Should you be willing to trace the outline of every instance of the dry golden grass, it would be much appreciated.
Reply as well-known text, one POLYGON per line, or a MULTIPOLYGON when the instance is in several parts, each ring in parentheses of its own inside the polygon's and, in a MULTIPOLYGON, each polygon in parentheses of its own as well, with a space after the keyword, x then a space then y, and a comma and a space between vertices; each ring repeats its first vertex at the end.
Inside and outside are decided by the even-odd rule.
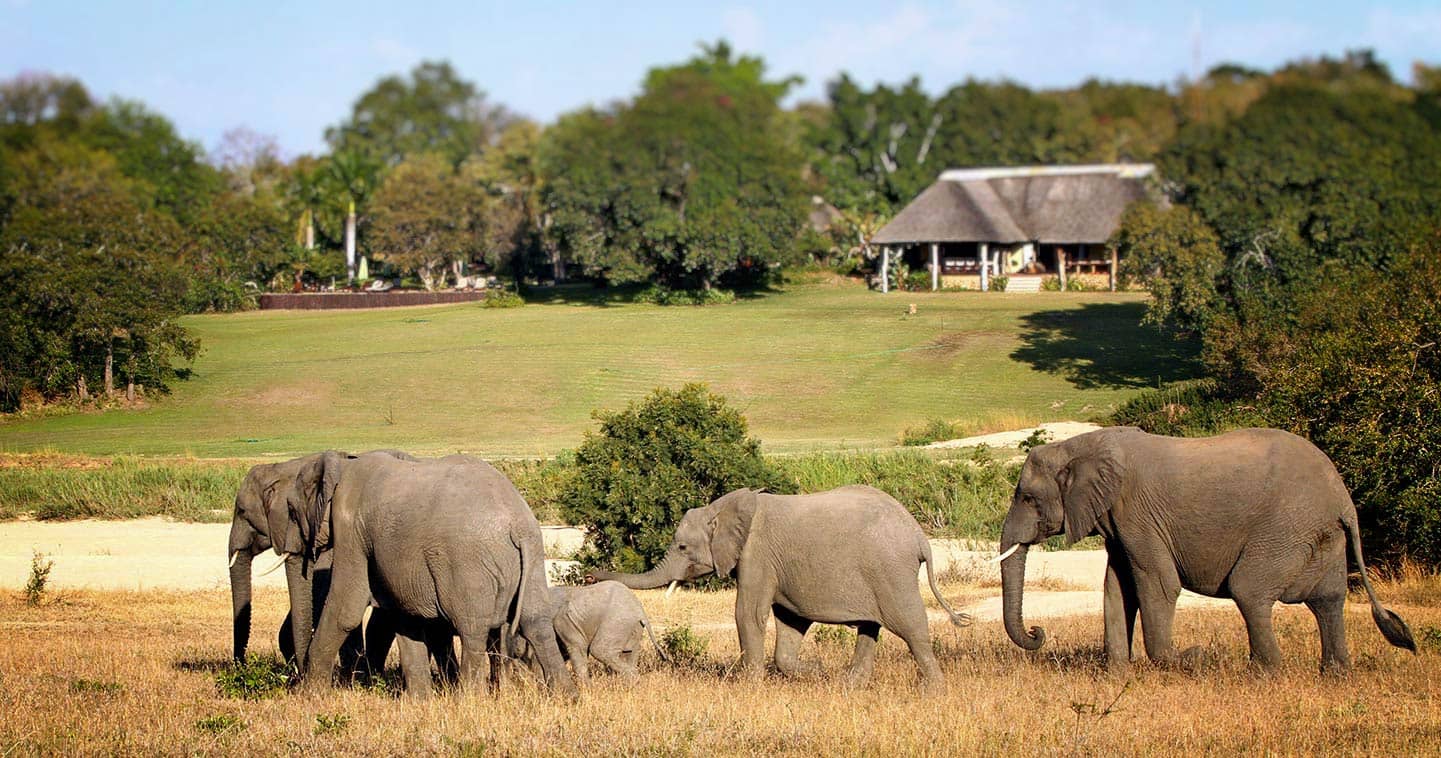
MULTIPOLYGON (((1051 641, 1039 654, 1026 654, 1007 641, 997 623, 962 629, 934 624, 936 647, 949 680, 947 693, 933 697, 918 692, 914 667, 903 645, 884 633, 875 678, 866 689, 848 692, 839 683, 850 650, 844 642, 807 640, 804 656, 821 671, 795 679, 743 680, 723 672, 737 654, 729 592, 642 593, 642 601, 659 625, 686 623, 709 640, 709 666, 694 672, 659 667, 651 655, 642 682, 628 691, 604 676, 575 704, 552 700, 520 681, 496 695, 462 693, 415 704, 373 692, 342 690, 318 696, 289 693, 254 703, 220 696, 213 679, 229 657, 229 601, 224 591, 186 593, 69 593, 60 601, 32 609, 8 592, 0 604, 0 755, 53 754, 305 753, 374 754, 853 754, 1146 753, 1419 754, 1436 752, 1441 742, 1441 664, 1435 645, 1418 657, 1386 646, 1358 601, 1349 614, 1354 673, 1340 679, 1317 674, 1315 623, 1304 609, 1278 609, 1277 624, 1287 663, 1277 674, 1256 674, 1246 667, 1244 631, 1236 612, 1180 612, 1176 642, 1204 647, 1207 663, 1195 674, 1136 665, 1129 681, 1106 676, 1099 662, 1100 618, 1048 619, 1051 641)), ((1441 584, 1433 575, 1390 579, 1382 592, 1423 639, 1435 639, 1441 609, 1406 604, 1410 597, 1435 597, 1441 584)), ((257 596, 255 649, 269 650, 284 606, 283 593, 271 591, 257 596)), ((950 584, 947 598, 992 594, 995 590, 950 584)))

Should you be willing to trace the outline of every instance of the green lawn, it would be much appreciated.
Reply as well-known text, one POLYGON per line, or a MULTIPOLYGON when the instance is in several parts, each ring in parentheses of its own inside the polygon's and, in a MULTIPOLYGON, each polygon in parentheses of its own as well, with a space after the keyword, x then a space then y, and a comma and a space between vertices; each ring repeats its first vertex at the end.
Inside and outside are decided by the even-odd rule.
POLYGON ((192 377, 147 409, 16 420, 0 424, 0 450, 235 456, 394 446, 424 454, 460 450, 494 456, 548 455, 578 445, 595 408, 617 408, 657 387, 704 381, 742 410, 770 451, 787 451, 895 444, 898 431, 932 418, 957 420, 978 431, 1048 420, 1091 418, 1145 387, 1190 375, 1189 353, 1182 345, 1136 324, 1144 311, 1144 295, 1088 293, 994 294, 968 293, 895 293, 883 296, 854 285, 805 284, 726 306, 671 307, 558 300, 514 309, 486 309, 474 304, 343 312, 255 312, 186 318, 205 346, 192 377))

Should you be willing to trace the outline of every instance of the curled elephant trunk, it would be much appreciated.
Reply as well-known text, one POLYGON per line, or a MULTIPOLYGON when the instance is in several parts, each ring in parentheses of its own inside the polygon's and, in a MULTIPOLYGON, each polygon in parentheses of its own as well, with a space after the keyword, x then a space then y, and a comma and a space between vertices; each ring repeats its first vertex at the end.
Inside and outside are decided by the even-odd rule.
POLYGON ((1022 621, 1022 600, 1024 585, 1026 559, 1029 546, 1025 544, 1020 544, 1014 553, 1001 562, 1003 593, 1003 615, 1006 632, 1015 644, 1029 651, 1036 650, 1044 644, 1045 634, 1042 628, 1033 626, 1027 632, 1022 621))
POLYGON ((677 581, 687 580, 686 570, 689 560, 675 553, 668 553, 665 558, 649 571, 639 574, 631 574, 603 571, 595 571, 590 574, 597 581, 615 580, 632 589, 655 589, 677 581))

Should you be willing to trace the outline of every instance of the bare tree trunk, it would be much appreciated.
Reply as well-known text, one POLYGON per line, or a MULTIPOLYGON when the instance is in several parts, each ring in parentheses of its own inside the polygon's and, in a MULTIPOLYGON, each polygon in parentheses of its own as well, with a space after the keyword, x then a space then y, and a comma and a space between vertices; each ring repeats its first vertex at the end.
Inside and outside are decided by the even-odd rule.
POLYGON ((305 245, 308 250, 313 250, 315 247, 315 231, 313 210, 306 208, 306 224, 305 245))
POLYGON ((127 377, 127 385, 125 395, 126 402, 133 403, 135 400, 135 385, 133 376, 127 377))
POLYGON ((113 365, 113 347, 107 343, 107 348, 104 369, 104 390, 107 397, 113 396, 114 388, 113 365))
POLYGON ((78 398, 83 402, 89 400, 89 394, 85 376, 84 377, 83 373, 79 375, 76 386, 78 398))

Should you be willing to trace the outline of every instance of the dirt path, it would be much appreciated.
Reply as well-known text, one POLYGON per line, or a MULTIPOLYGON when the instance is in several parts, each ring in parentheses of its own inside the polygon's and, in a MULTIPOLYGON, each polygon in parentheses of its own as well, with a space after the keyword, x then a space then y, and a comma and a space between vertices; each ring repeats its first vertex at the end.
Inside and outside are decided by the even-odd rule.
POLYGON ((1043 423, 1038 427, 1019 430, 1000 432, 964 438, 934 442, 926 446, 932 448, 958 448, 971 447, 983 444, 993 448, 1015 448, 1038 429, 1048 432, 1052 442, 1060 441, 1102 428, 1094 423, 1066 421, 1043 423))
MULTIPOLYGON (((176 523, 157 517, 132 521, 0 522, 0 588, 18 590, 27 582, 34 550, 43 553, 53 564, 48 583, 51 589, 154 590, 228 590, 226 546, 229 524, 176 523)), ((1099 551, 1046 552, 1033 550, 1027 562, 1026 618, 1100 613, 1105 554, 1099 551)), ((1000 619, 999 566, 988 561, 992 553, 973 549, 976 545, 955 540, 936 540, 931 543, 938 573, 995 589, 995 595, 959 608, 981 620, 1000 619)), ((563 527, 543 527, 549 556, 567 556, 580 546, 580 530, 563 527)), ((256 558, 254 584, 258 587, 284 588, 284 571, 259 575, 276 561, 269 553, 256 558)), ((1209 605, 1229 603, 1182 593, 1181 606, 1209 605)), ((569 561, 548 560, 552 571, 569 566, 569 561)))
MULTIPOLYGON (((154 590, 227 590, 229 586, 226 548, 230 525, 173 522, 159 517, 127 521, 0 522, 0 588, 18 590, 26 584, 35 550, 44 554, 53 563, 47 586, 56 589, 154 590)), ((548 555, 568 555, 579 547, 579 531, 566 528, 543 528, 548 555)), ((270 552, 255 558, 253 584, 257 587, 285 587, 284 570, 259 575, 279 560, 270 552)))

